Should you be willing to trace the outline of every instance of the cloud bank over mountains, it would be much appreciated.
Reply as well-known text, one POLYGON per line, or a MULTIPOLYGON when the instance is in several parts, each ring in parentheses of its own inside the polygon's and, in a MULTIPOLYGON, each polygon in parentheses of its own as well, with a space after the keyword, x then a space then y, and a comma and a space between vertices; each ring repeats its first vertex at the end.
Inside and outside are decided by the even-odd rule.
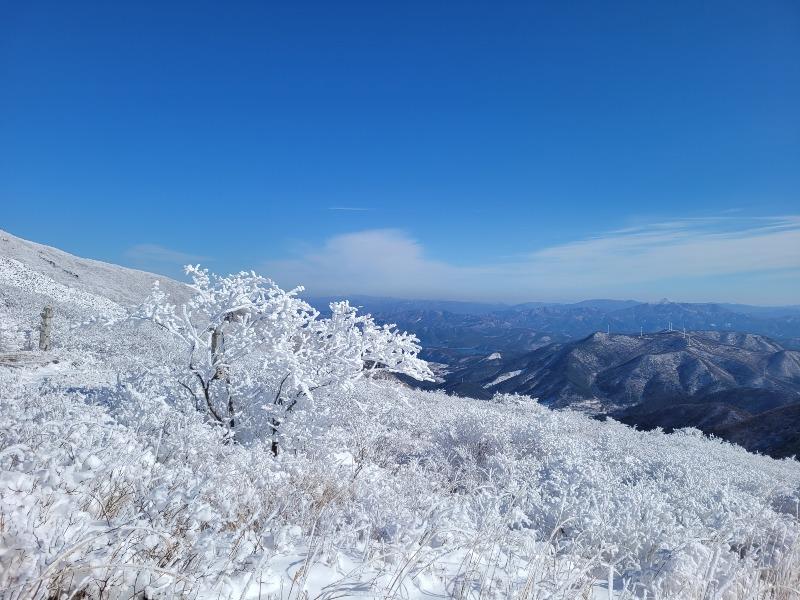
POLYGON ((663 221, 608 232, 588 238, 548 247, 506 260, 459 266, 429 256, 421 242, 399 229, 372 229, 333 236, 317 247, 308 248, 288 259, 267 261, 263 271, 283 285, 305 284, 311 293, 328 294, 357 293, 401 297, 517 301, 536 300, 574 300, 600 296, 609 297, 633 296, 646 301, 666 296, 687 301, 732 301, 763 304, 797 304, 800 300, 800 215, 748 218, 733 216, 663 221))

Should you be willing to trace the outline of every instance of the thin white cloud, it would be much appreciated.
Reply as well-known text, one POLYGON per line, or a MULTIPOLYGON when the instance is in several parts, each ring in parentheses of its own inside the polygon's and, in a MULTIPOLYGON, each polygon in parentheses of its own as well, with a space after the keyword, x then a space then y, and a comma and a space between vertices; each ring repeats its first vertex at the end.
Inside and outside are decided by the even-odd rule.
POLYGON ((782 217, 769 220, 734 221, 725 219, 688 220, 657 224, 544 249, 530 255, 528 266, 532 275, 554 277, 564 285, 573 277, 584 285, 600 283, 612 275, 617 283, 648 282, 672 278, 703 277, 774 270, 800 268, 800 217, 782 217))
POLYGON ((155 263, 175 265, 184 265, 190 263, 204 262, 209 259, 202 256, 186 253, 171 249, 155 244, 144 243, 135 245, 127 249, 124 254, 127 259, 140 263, 146 263, 150 264, 155 263))
POLYGON ((328 207, 328 210, 335 211, 347 211, 360 212, 371 211, 373 208, 365 207, 360 207, 338 206, 328 207))
POLYGON ((800 296, 800 281, 790 273, 800 273, 800 216, 747 219, 727 216, 709 219, 680 219, 623 229, 564 244, 544 248, 514 260, 469 266, 453 265, 427 256, 422 245, 402 231, 391 229, 369 230, 332 237, 321 247, 289 260, 269 262, 267 268, 279 282, 304 283, 311 291, 323 293, 358 293, 412 297, 490 299, 494 300, 573 299, 602 296, 616 297, 634 295, 645 300, 665 296, 690 300, 713 299, 748 302, 796 302, 800 296), (755 282, 764 280, 768 274, 784 274, 773 278, 773 289, 754 289, 755 282))

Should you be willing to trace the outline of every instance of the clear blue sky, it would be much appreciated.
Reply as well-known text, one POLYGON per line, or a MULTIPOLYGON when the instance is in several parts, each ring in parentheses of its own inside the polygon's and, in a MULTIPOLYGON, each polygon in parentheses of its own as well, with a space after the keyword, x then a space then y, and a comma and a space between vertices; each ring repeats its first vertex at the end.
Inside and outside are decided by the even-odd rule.
POLYGON ((288 286, 300 278, 314 291, 511 300, 574 299, 596 296, 800 303, 800 54, 800 5, 796 1, 708 2, 426 2, 230 2, 3 2, 0 12, 0 229, 87 256, 173 274, 181 261, 201 260, 219 271, 258 268, 288 286))

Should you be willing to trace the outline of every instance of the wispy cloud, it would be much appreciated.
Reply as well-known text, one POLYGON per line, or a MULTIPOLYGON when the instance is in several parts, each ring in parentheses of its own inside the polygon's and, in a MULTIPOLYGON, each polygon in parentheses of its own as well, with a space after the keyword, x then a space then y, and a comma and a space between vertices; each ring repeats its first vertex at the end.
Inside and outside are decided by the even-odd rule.
POLYGON ((166 265, 184 265, 190 263, 205 262, 209 258, 167 248, 156 244, 144 243, 135 245, 127 249, 124 254, 127 259, 140 263, 147 263, 149 264, 158 263, 166 265))
POLYGON ((531 272, 556 277, 560 280, 577 276, 584 282, 599 282, 612 274, 617 282, 642 282, 677 277, 698 277, 769 270, 800 268, 800 217, 782 217, 771 219, 740 220, 730 219, 710 219, 673 221, 616 232, 541 250, 530 255, 529 267, 531 272))
POLYGON ((343 211, 360 212, 364 212, 374 210, 369 207, 360 207, 338 206, 328 207, 328 210, 333 211, 343 211))
POLYGON ((335 236, 322 245, 290 260, 272 261, 266 267, 281 282, 306 284, 312 291, 331 293, 362 293, 413 297, 521 300, 547 298, 559 299, 634 295, 643 299, 667 296, 691 300, 713 299, 749 302, 796 302, 800 294, 800 215, 749 219, 725 216, 705 219, 678 219, 607 232, 588 238, 540 249, 517 259, 465 266, 455 265, 429 257, 421 244, 401 230, 390 229, 371 230, 335 236), (758 289, 757 283, 771 274, 772 289, 758 289))

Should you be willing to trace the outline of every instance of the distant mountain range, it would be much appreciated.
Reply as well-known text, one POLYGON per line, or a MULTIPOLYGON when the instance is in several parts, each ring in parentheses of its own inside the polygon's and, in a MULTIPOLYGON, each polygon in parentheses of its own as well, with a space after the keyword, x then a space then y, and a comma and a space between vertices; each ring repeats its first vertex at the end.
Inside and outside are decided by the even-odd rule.
POLYGON ((543 331, 551 331, 580 338, 595 331, 608 331, 614 333, 654 332, 670 329, 740 331, 778 337, 793 337, 800 334, 800 307, 783 307, 769 308, 714 304, 682 303, 665 300, 657 303, 601 303, 597 302, 544 306, 526 310, 514 309, 506 313, 510 324, 543 331))
MULTIPOLYGON (((356 296, 350 300, 384 322, 396 323, 399 327, 416 333, 433 361, 449 357, 502 351, 518 354, 530 351, 550 343, 579 339, 597 331, 616 333, 651 333, 666 330, 734 331, 761 334, 777 339, 788 348, 800 349, 800 306, 764 307, 734 304, 669 302, 645 303, 632 300, 589 300, 571 304, 529 303, 512 306, 476 303, 393 299, 356 296)), ((311 302, 323 311, 332 298, 311 298, 311 302)))

